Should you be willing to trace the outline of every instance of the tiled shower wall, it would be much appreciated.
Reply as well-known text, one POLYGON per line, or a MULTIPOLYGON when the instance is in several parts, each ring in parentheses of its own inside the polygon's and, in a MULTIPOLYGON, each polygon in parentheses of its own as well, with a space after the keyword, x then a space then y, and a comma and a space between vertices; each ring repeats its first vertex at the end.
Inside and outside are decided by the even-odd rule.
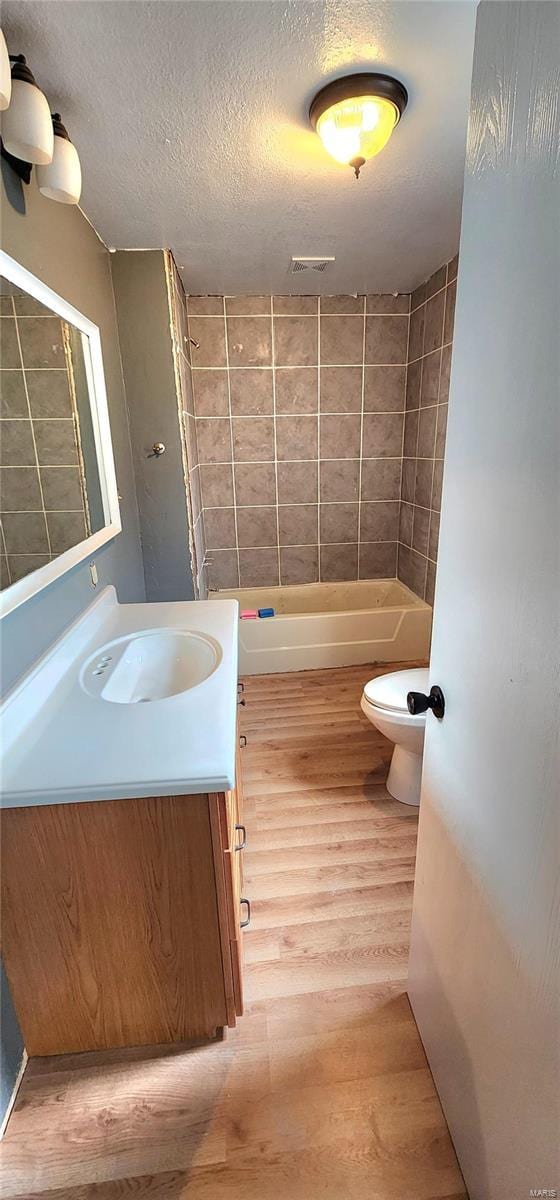
POLYGON ((400 502, 410 296, 370 295, 365 297, 193 296, 188 299, 189 335, 200 346, 191 348, 197 447, 191 452, 201 487, 209 588, 222 588, 396 576, 400 502))
POLYGON ((75 406, 71 366, 65 346, 64 322, 35 299, 14 288, 0 296, 0 335, 2 366, 0 375, 0 586, 5 587, 47 563, 83 539, 89 531, 77 410, 75 406))
POLYGON ((455 257, 412 294, 408 351, 406 401, 398 559, 398 577, 429 604, 433 602, 438 546, 443 472, 458 263, 455 257))

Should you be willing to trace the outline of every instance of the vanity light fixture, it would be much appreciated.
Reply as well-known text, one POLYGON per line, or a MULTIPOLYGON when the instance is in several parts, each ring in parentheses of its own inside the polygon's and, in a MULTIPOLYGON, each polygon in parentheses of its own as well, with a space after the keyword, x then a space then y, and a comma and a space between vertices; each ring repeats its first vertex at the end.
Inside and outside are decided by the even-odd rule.
POLYGON ((76 150, 70 139, 67 131, 61 120, 60 114, 56 113, 52 115, 54 139, 54 151, 52 161, 47 165, 37 166, 37 180, 40 192, 46 197, 67 204, 77 204, 80 198, 82 181, 80 161, 76 150))
POLYGON ((5 149, 13 157, 27 163, 46 165, 52 161, 54 148, 54 137, 51 116, 47 99, 37 85, 34 77, 27 65, 25 55, 9 56, 12 63, 11 77, 12 87, 10 103, 2 119, 2 138, 5 149))
POLYGON ((78 204, 81 191, 81 169, 78 155, 58 112, 51 115, 47 98, 37 85, 24 55, 9 55, 0 30, 0 109, 4 110, 1 125, 1 154, 24 183, 30 183, 32 168, 36 164, 38 186, 43 196, 68 204, 78 204))
POLYGON ((0 29, 0 111, 6 110, 10 104, 12 86, 11 79, 11 66, 8 51, 3 33, 0 29))
POLYGON ((409 95, 404 85, 391 76, 377 73, 358 73, 337 79, 326 85, 313 99, 309 112, 309 119, 328 152, 337 162, 349 165, 353 168, 357 179, 364 163, 382 150, 405 110, 409 95))

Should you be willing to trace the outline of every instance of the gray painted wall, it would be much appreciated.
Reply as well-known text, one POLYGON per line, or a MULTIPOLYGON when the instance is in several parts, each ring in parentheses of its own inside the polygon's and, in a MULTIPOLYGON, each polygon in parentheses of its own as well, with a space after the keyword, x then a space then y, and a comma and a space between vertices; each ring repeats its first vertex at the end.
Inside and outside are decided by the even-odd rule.
POLYGON ((117 252, 111 258, 123 368, 129 409, 130 426, 142 540, 146 597, 149 602, 194 599, 194 591, 190 561, 187 507, 176 388, 164 252, 156 251, 117 252), (155 441, 165 443, 165 453, 159 458, 150 455, 155 441))
MULTIPOLYGON (((24 189, 25 213, 18 212, 1 189, 2 248, 100 327, 123 531, 95 556, 101 587, 109 583, 115 584, 121 601, 138 601, 145 596, 136 494, 110 266, 110 255, 79 209, 42 198, 33 179, 31 185, 24 189)), ((93 597, 88 563, 82 563, 2 621, 2 689, 7 689, 86 606, 93 597)))
MULTIPOLYGON (((100 587, 113 582, 121 601, 142 601, 145 594, 136 495, 109 259, 109 254, 80 210, 42 198, 33 180, 31 186, 20 190, 13 203, 1 186, 2 245, 5 251, 70 302, 100 327, 118 485, 121 498, 122 533, 95 555, 100 587)), ((1 621, 2 686, 5 691, 88 604, 93 597, 88 563, 81 564, 1 621)), ((2 979, 2 1086, 0 1116, 12 1091, 21 1058, 23 1045, 7 987, 2 979)))

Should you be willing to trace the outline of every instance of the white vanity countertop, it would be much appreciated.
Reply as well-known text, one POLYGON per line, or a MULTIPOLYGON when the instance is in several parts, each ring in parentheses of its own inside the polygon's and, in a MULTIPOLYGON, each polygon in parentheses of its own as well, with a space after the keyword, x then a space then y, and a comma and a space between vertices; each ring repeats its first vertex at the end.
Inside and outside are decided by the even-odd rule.
POLYGON ((114 587, 107 587, 10 693, 2 704, 2 806, 12 807, 226 790, 234 786, 237 733, 237 671, 238 603, 231 600, 119 605, 114 587), (210 677, 189 690, 149 703, 113 703, 90 693, 81 685, 81 672, 90 655, 114 639, 150 629, 197 632, 220 644, 221 658, 210 677))

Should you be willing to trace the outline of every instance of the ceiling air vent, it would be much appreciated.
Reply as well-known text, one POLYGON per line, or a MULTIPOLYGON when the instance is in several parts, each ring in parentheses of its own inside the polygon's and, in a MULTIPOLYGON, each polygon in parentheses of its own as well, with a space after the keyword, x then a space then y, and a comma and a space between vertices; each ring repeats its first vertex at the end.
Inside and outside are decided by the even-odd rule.
POLYGON ((290 273, 299 273, 307 271, 311 271, 319 273, 324 273, 331 264, 335 262, 335 257, 292 256, 290 264, 290 273))

